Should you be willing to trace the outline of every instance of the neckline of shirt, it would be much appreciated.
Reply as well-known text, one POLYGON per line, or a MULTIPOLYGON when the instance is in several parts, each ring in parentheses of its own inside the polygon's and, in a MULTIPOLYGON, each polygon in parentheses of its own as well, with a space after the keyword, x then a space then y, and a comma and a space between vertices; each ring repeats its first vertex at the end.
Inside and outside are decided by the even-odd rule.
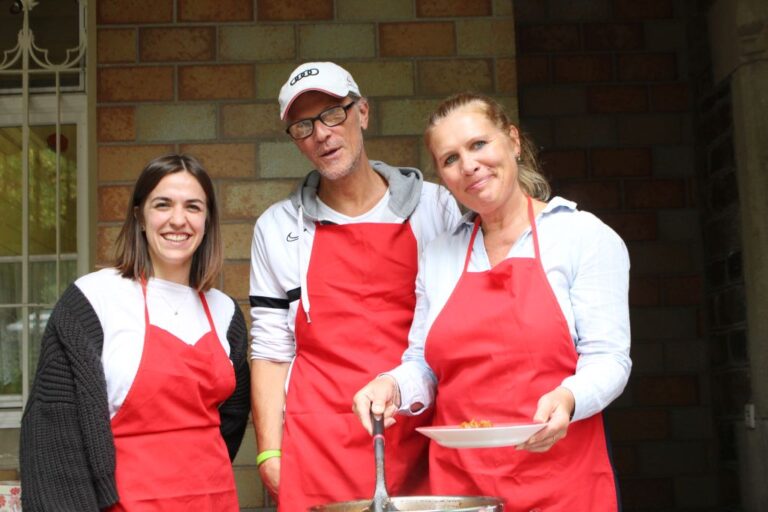
POLYGON ((380 210, 387 207, 390 197, 390 193, 389 188, 387 188, 381 199, 370 209, 362 214, 357 216, 347 216, 335 210, 322 201, 319 197, 317 197, 318 211, 324 219, 332 221, 338 224, 347 223, 354 223, 364 221, 368 218, 375 215, 380 210))

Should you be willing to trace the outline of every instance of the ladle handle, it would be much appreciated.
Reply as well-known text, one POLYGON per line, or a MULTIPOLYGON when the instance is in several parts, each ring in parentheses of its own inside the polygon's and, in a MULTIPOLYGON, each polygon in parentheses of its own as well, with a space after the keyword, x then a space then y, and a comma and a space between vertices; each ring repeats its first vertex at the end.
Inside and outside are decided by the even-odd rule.
POLYGON ((384 423, 383 416, 376 417, 372 412, 371 416, 373 427, 373 434, 374 450, 376 470, 376 484, 372 508, 373 512, 386 512, 389 501, 389 497, 386 488, 384 462, 385 441, 384 438, 384 423))

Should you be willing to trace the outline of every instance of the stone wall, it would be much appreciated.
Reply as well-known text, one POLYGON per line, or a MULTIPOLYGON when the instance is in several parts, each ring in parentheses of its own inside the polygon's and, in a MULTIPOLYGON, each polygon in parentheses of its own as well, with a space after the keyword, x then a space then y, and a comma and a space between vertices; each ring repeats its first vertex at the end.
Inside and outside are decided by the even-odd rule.
POLYGON ((709 340, 712 371, 713 411, 717 428, 721 476, 724 498, 732 503, 740 502, 735 482, 738 478, 736 471, 738 461, 734 425, 743 421, 744 407, 751 394, 746 329, 746 311, 743 276, 740 210, 733 144, 733 126, 731 116, 731 94, 729 83, 724 83, 701 100, 697 126, 697 171, 699 176, 704 244, 704 260, 706 307, 706 334, 709 340))
MULTIPOLYGON (((310 166, 283 132, 278 116, 277 93, 293 67, 306 60, 334 60, 350 70, 372 105, 372 122, 366 135, 368 156, 395 164, 428 167, 421 140, 426 114, 447 94, 470 88, 495 95, 517 115, 515 44, 511 0, 97 0, 97 52, 98 190, 97 263, 108 264, 134 179, 149 159, 172 150, 197 155, 212 174, 221 206, 226 262, 220 286, 247 310, 249 249, 253 225, 258 215, 271 203, 284 197, 310 166)), ((242 506, 253 508, 269 505, 258 483, 253 432, 248 430, 245 446, 235 464, 242 506)))
POLYGON ((712 389, 721 388, 717 410, 725 474, 737 489, 730 501, 746 512, 756 512, 768 509, 768 397, 768 293, 768 153, 765 142, 768 136, 768 103, 764 92, 768 84, 768 5, 762 0, 717 0, 704 4, 712 66, 711 87, 701 104, 704 159, 707 165, 698 170, 700 174, 707 173, 705 183, 713 201, 711 230, 707 234, 707 257, 714 262, 709 285, 708 323, 717 358, 712 389), (746 406, 752 409, 751 420, 747 421, 746 406), (725 278, 719 271, 725 266, 725 278))
POLYGON ((741 215, 734 148, 734 131, 732 111, 732 93, 729 80, 714 83, 711 49, 712 43, 706 21, 708 6, 699 5, 698 30, 692 32, 692 47, 690 63, 696 90, 694 130, 696 142, 695 163, 700 202, 703 242, 703 269, 705 298, 704 333, 708 340, 711 369, 712 394, 722 505, 740 506, 738 467, 739 456, 735 434, 737 425, 743 421, 744 406, 750 396, 749 367, 746 328, 746 315, 742 256, 741 215))
POLYGON ((764 142, 768 128, 764 90, 768 83, 765 60, 768 49, 768 5, 760 0, 716 1, 699 3, 701 44, 691 57, 697 68, 698 98, 696 111, 697 173, 701 193, 706 287, 706 331, 711 348, 713 404, 717 428, 722 504, 732 510, 759 511, 768 508, 768 491, 764 484, 768 475, 768 422, 765 415, 768 410, 768 367, 767 318, 764 313, 768 300, 765 284, 768 278, 768 239, 765 235, 768 218, 765 197, 768 187, 765 170, 768 160, 764 142), (746 421, 749 408, 752 412, 752 421, 746 421))

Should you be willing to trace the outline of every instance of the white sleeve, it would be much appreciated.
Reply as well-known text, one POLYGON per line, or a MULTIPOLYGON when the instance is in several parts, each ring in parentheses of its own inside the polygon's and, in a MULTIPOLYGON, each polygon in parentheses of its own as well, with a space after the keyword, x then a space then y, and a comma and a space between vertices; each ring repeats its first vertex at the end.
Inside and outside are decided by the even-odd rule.
POLYGON ((429 309, 429 301, 426 293, 425 276, 425 257, 422 253, 419 265, 419 270, 416 282, 416 303, 413 321, 409 335, 409 346, 403 355, 401 365, 386 374, 395 378, 399 387, 401 399, 401 406, 399 413, 408 415, 419 414, 432 405, 435 395, 436 377, 424 358, 424 351, 427 332, 427 325, 429 309), (421 403, 424 407, 416 411, 410 411, 413 403, 421 403))
POLYGON ((268 241, 269 235, 264 225, 266 214, 256 222, 251 250, 250 283, 249 296, 251 308, 251 359, 263 359, 279 362, 291 362, 295 354, 295 338, 290 326, 289 303, 288 294, 277 278, 274 266, 283 263, 276 255, 270 254, 268 241))
POLYGON ((576 373, 563 381, 562 385, 570 390, 576 399, 573 420, 584 419, 601 411, 621 394, 627 382, 632 365, 629 354, 630 348, 630 332, 628 298, 629 260, 626 247, 618 235, 606 225, 600 223, 591 234, 581 237, 582 242, 577 250, 579 255, 574 258, 575 268, 570 293, 577 337, 576 346, 578 357, 576 373))

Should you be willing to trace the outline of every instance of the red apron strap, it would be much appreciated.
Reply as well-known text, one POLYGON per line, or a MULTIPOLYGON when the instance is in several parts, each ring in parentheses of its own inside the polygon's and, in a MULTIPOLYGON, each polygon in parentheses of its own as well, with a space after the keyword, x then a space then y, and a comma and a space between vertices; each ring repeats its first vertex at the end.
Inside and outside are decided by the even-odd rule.
POLYGON ((208 320, 211 332, 215 332, 215 327, 209 307, 207 301, 203 292, 199 290, 198 294, 202 303, 204 309, 208 320))
POLYGON ((468 246, 462 274, 467 272, 468 266, 470 261, 475 239, 481 223, 481 218, 479 214, 477 214, 474 223, 473 229, 468 246))
POLYGON ((532 200, 530 196, 526 196, 527 198, 527 205, 529 221, 531 226, 535 254, 535 258, 538 262, 541 260, 540 256, 540 252, 537 229, 536 224, 532 200))
POLYGON ((147 283, 146 279, 142 276, 140 280, 144 301, 144 308, 145 324, 146 326, 150 325, 149 315, 148 311, 147 302, 147 283))

